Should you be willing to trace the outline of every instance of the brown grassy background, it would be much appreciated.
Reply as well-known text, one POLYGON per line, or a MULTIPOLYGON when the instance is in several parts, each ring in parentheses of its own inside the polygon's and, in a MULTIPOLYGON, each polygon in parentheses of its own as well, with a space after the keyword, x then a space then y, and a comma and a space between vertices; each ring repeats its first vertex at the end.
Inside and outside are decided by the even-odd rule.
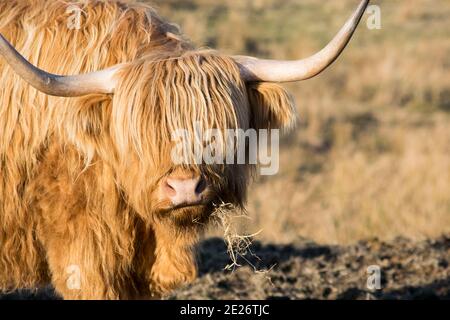
MULTIPOLYGON (((369 237, 388 239, 401 235, 418 239, 450 232, 450 2, 446 0, 376 0, 371 3, 380 5, 382 12, 382 30, 368 30, 364 21, 347 50, 334 66, 315 79, 287 86, 296 98, 301 120, 297 129, 283 140, 279 175, 260 178, 251 188, 248 208, 250 219, 245 224, 249 232, 261 231, 259 239, 277 242, 289 242, 300 237, 328 243, 346 243, 369 237)), ((228 53, 257 55, 261 57, 286 58, 304 57, 323 47, 334 35, 357 5, 357 0, 326 1, 316 0, 230 0, 226 1, 206 0, 152 0, 160 14, 181 26, 182 30, 198 45, 213 47, 228 53)))

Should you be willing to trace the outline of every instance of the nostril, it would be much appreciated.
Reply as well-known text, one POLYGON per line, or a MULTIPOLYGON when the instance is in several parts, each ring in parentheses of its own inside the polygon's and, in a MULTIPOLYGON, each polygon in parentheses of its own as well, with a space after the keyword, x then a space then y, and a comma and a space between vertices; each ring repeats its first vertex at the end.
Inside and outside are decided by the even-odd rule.
POLYGON ((196 194, 199 195, 204 192, 207 186, 207 183, 205 179, 204 178, 200 178, 196 186, 195 191, 196 194))
POLYGON ((208 184, 207 180, 198 176, 194 178, 183 179, 168 177, 165 179, 162 185, 162 195, 166 201, 166 199, 171 201, 173 205, 180 205, 184 204, 188 205, 192 204, 197 204, 204 200, 205 198, 204 194, 206 189, 208 188, 208 184))
POLYGON ((167 195, 170 196, 175 196, 177 192, 176 193, 176 189, 172 186, 168 180, 166 180, 164 184, 164 188, 167 195))

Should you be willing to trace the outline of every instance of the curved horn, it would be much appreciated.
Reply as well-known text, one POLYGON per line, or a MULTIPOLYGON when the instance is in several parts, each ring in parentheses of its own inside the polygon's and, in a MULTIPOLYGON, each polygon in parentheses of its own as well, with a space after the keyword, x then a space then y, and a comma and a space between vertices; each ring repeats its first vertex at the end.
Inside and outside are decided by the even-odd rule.
POLYGON ((113 78, 116 73, 123 65, 119 65, 100 71, 81 75, 69 76, 61 76, 48 73, 36 67, 29 62, 0 34, 0 55, 2 55, 15 72, 36 89, 49 95, 65 97, 77 97, 95 93, 104 94, 113 93, 116 86, 116 80, 113 78))
POLYGON ((265 60, 244 56, 236 56, 232 58, 240 65, 242 77, 249 82, 255 81, 268 82, 289 82, 305 80, 313 77, 319 74, 334 62, 344 49, 350 40, 360 21, 369 3, 369 0, 362 0, 356 11, 330 43, 323 49, 314 55, 305 59, 293 61, 265 60))

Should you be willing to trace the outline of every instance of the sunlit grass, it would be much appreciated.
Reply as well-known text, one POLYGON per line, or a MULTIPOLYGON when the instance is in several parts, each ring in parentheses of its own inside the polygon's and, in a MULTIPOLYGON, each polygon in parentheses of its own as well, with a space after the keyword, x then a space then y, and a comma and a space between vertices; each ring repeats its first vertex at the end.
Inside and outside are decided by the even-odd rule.
MULTIPOLYGON (((249 215, 254 218, 248 225, 250 232, 262 229, 259 238, 282 242, 291 241, 301 236, 322 242, 345 243, 368 237, 392 238, 401 235, 418 238, 450 232, 450 94, 450 2, 445 0, 380 0, 371 2, 382 6, 382 30, 368 30, 363 22, 351 44, 337 63, 322 75, 312 80, 287 86, 296 98, 301 119, 298 131, 285 138, 281 153, 281 170, 277 176, 262 179, 250 188, 249 215)), ((157 5, 161 14, 180 25, 185 33, 197 44, 213 46, 227 53, 248 54, 278 58, 293 58, 305 56, 321 48, 336 32, 357 4, 357 0, 333 1, 307 0, 278 1, 274 0, 230 1, 219 2, 213 0, 167 1, 157 0, 157 5)))

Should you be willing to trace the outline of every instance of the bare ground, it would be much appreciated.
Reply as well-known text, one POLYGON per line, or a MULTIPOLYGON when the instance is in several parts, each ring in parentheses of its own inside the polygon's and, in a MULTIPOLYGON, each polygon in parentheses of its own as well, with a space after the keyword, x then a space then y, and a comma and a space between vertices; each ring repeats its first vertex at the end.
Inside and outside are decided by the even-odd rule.
MULTIPOLYGON (((224 242, 218 238, 207 239, 201 243, 199 253, 200 276, 196 282, 173 293, 168 299, 450 299, 450 235, 439 238, 416 242, 403 238, 398 238, 390 242, 382 242, 375 239, 362 241, 350 246, 324 246, 302 240, 292 244, 280 245, 256 242, 252 246, 252 252, 247 254, 245 258, 238 260, 243 266, 227 272, 224 268, 230 261, 224 242), (367 287, 367 268, 372 265, 380 266, 381 273, 381 290, 370 291, 367 287)), ((35 292, 24 291, 2 296, 0 299, 55 299, 52 289, 35 292)))
POLYGON ((279 245, 254 243, 252 253, 260 259, 247 255, 257 270, 270 270, 265 272, 255 272, 253 268, 243 261, 244 266, 232 272, 223 271, 223 267, 229 262, 225 246, 221 239, 210 239, 203 242, 200 257, 200 277, 194 284, 176 292, 171 298, 178 299, 450 299, 450 236, 443 236, 437 239, 415 242, 400 238, 388 243, 375 240, 361 241, 354 245, 342 247, 336 246, 323 246, 301 240, 296 243, 288 245, 279 245), (378 265, 381 270, 381 290, 371 291, 367 289, 367 268, 372 265, 378 265))

